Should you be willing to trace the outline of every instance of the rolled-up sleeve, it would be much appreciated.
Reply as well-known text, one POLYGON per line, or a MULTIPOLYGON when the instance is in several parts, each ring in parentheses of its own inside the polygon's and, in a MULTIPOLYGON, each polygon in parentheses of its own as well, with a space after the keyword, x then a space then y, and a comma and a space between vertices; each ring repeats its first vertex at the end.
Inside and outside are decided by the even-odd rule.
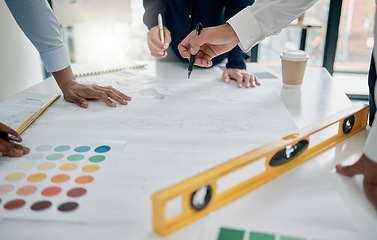
POLYGON ((17 23, 22 30, 39 52, 45 67, 48 72, 54 72, 59 71, 67 67, 70 63, 69 56, 64 44, 60 31, 60 27, 56 18, 51 8, 46 0, 5 0, 6 3, 17 23))

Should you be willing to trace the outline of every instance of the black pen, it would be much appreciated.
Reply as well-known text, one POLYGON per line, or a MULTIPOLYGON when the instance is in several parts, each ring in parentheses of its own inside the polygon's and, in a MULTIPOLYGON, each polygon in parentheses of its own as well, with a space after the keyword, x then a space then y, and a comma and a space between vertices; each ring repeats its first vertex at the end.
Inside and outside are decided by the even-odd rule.
MULTIPOLYGON (((188 78, 190 78, 191 73, 193 70, 194 63, 195 61, 195 56, 197 55, 191 55, 190 58, 188 70, 188 78)), ((199 35, 201 30, 203 29, 203 27, 201 23, 198 23, 196 26, 196 30, 195 37, 199 35)))
POLYGON ((0 138, 5 140, 8 141, 12 140, 13 141, 19 141, 19 138, 13 135, 9 134, 5 132, 0 132, 0 138))

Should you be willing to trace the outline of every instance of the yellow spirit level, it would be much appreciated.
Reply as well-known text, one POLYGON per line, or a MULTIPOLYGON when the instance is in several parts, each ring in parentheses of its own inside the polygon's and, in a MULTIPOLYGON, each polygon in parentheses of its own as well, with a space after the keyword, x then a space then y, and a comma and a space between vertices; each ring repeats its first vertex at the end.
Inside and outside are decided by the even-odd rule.
POLYGON ((263 184, 337 144, 338 143, 352 136, 366 127, 369 110, 369 106, 359 107, 353 106, 283 138, 272 142, 209 170, 174 185, 154 194, 152 200, 154 230, 159 234, 164 236, 188 224, 234 200, 263 184), (250 169, 262 161, 263 170, 252 176, 252 174, 236 184, 220 192, 219 182, 225 178, 243 169, 250 169), (180 213, 170 218, 165 217, 165 209, 169 201, 178 198, 181 209, 180 213), (330 138, 328 130, 335 129, 334 133, 330 138))

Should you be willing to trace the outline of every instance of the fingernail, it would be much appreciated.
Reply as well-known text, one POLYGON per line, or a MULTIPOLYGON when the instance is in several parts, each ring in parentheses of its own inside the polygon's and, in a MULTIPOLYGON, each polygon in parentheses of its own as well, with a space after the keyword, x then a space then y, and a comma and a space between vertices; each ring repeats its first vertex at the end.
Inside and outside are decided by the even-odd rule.
POLYGON ((87 107, 88 103, 87 105, 87 102, 83 101, 85 102, 82 102, 81 106, 83 107, 87 107))
POLYGON ((24 152, 21 150, 15 149, 14 153, 15 151, 15 154, 20 155, 22 155, 24 152))

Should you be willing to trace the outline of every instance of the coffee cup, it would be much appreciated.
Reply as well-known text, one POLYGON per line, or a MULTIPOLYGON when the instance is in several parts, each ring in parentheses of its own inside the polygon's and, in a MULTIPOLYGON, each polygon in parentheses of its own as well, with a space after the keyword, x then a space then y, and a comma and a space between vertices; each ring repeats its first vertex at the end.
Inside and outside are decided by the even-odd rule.
POLYGON ((283 85, 286 87, 300 87, 302 83, 307 63, 307 62, 309 58, 308 54, 306 51, 298 50, 286 50, 281 54, 282 66, 282 77, 283 85))

